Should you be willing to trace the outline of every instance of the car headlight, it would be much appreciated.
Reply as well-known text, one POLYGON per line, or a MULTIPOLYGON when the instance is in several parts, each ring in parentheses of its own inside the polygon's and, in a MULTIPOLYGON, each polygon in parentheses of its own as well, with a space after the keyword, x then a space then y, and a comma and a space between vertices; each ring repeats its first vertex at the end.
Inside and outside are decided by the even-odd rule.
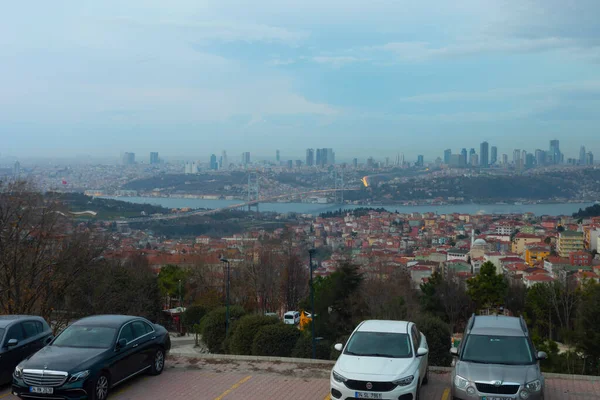
POLYGON ((454 384, 457 389, 465 390, 465 389, 468 385, 469 381, 466 379, 458 375, 456 375, 454 380, 454 384))
POLYGON ((71 375, 69 382, 75 382, 79 380, 82 380, 86 378, 90 375, 90 371, 89 370, 85 370, 71 375))
POLYGON ((17 365, 14 371, 14 376, 17 378, 22 378, 23 374, 23 367, 19 365, 17 365))
POLYGON ((525 389, 523 389, 519 394, 520 398, 523 399, 528 399, 530 395, 530 393, 525 389))
POLYGON ((412 383, 414 379, 414 375, 412 375, 407 377, 391 382, 394 384, 398 386, 407 386, 411 384, 412 383))
POLYGON ((531 392, 536 392, 540 391, 542 386, 541 381, 542 380, 534 380, 534 381, 527 383, 525 386, 526 389, 531 392))
POLYGON ((343 383, 347 381, 347 378, 346 378, 339 374, 334 371, 332 372, 333 378, 336 382, 343 383))

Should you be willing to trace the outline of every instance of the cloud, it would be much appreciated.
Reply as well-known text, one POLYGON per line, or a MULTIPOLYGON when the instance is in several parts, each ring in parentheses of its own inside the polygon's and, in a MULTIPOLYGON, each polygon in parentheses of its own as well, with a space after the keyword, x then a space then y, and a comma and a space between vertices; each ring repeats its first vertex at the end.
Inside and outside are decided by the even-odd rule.
POLYGON ((366 61, 368 59, 351 56, 316 56, 311 59, 315 62, 319 64, 326 64, 331 66, 335 68, 339 68, 345 65, 359 62, 366 61))

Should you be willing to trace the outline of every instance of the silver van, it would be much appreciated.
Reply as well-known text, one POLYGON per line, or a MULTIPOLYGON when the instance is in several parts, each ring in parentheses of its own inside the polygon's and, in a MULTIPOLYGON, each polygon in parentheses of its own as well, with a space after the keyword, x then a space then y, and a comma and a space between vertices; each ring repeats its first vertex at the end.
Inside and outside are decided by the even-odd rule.
POLYGON ((453 399, 469 400, 473 399, 500 400, 519 399, 526 400, 540 400, 544 398, 544 380, 539 365, 539 361, 548 357, 545 352, 536 352, 530 337, 526 324, 523 318, 512 317, 500 315, 494 316, 479 316, 473 315, 468 322, 466 331, 459 348, 451 347, 451 354, 455 357, 452 375, 451 389, 453 399))

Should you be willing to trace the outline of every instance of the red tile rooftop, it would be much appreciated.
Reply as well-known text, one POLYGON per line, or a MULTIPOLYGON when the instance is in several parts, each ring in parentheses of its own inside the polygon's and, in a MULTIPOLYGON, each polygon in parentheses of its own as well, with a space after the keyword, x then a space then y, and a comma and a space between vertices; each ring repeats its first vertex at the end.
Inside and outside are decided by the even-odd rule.
POLYGON ((554 278, 546 274, 536 274, 523 278, 531 282, 547 282, 554 281, 554 278))

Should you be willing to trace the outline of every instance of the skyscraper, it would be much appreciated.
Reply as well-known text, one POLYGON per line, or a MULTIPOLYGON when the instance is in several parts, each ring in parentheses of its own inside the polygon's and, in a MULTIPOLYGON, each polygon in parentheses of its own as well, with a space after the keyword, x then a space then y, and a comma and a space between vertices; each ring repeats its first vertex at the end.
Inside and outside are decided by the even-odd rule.
POLYGON ((444 164, 449 165, 451 160, 452 150, 450 149, 446 149, 444 152, 444 164))
POLYGON ((210 169, 213 170, 218 170, 218 167, 217 158, 215 154, 211 154, 210 159, 210 169))
POLYGON ((579 160, 579 164, 582 165, 586 165, 586 159, 587 157, 586 150, 585 146, 581 146, 580 151, 579 160))
POLYGON ((462 148, 461 153, 460 153, 464 161, 465 166, 468 159, 468 153, 466 148, 462 148))
POLYGON ((535 162, 537 166, 542 166, 546 164, 546 152, 540 149, 536 149, 535 154, 535 162))
POLYGON ((279 163, 280 163, 280 150, 276 150, 276 162, 279 163))
POLYGON ((477 154, 472 154, 470 159, 472 167, 473 166, 478 166, 479 164, 479 158, 477 154))
POLYGON ((422 166, 420 167, 424 166, 424 156, 422 155, 418 155, 417 158, 417 166, 422 166))
POLYGON ((242 163, 245 167, 246 166, 250 164, 250 152, 244 152, 242 155, 242 163))
POLYGON ((151 152, 150 155, 150 164, 158 164, 159 162, 159 153, 157 152, 151 152))
POLYGON ((309 166, 313 166, 314 164, 314 149, 309 148, 309 149, 306 150, 306 165, 309 166))
POLYGON ((527 153, 525 159, 525 168, 530 168, 534 167, 535 163, 535 159, 534 154, 530 153, 527 153))
POLYGON ((522 150, 521 157, 521 162, 523 166, 525 165, 526 161, 527 152, 526 150, 522 150))
POLYGON ((227 154, 225 150, 222 151, 221 160, 221 169, 225 169, 225 170, 229 168, 229 164, 227 154))
POLYGON ((520 168, 521 162, 521 150, 519 149, 515 149, 513 153, 513 164, 514 164, 516 168, 520 168))
POLYGON ((316 164, 317 166, 321 166, 322 164, 322 152, 320 148, 316 149, 316 164))
POLYGON ((125 165, 131 165, 135 164, 135 153, 128 152, 124 152, 122 156, 122 164, 125 165))
POLYGON ((502 162, 503 166, 507 166, 508 164, 508 155, 506 154, 502 154, 502 162))
POLYGON ((495 165, 497 163, 498 159, 498 153, 497 148, 496 146, 492 146, 491 149, 490 163, 491 165, 495 165))
POLYGON ((557 164, 561 163, 563 157, 562 156, 560 150, 559 144, 559 140, 550 140, 550 154, 552 161, 553 164, 557 164))
POLYGON ((479 165, 484 168, 487 168, 489 165, 489 143, 485 141, 480 144, 480 160, 479 165))
POLYGON ((586 157, 586 165, 592 165, 594 164, 594 160, 593 153, 591 152, 587 152, 586 157))
POLYGON ((355 158, 353 160, 353 167, 356 168, 358 167, 358 160, 359 159, 355 158))
POLYGON ((323 150, 326 150, 326 164, 329 165, 335 165, 335 154, 332 148, 328 148, 323 150))
POLYGON ((473 162, 473 158, 476 154, 476 152, 474 148, 471 148, 469 152, 469 159, 468 164, 474 165, 473 162))
POLYGON ((21 170, 21 166, 19 161, 14 162, 13 171, 14 178, 18 180, 20 178, 21 170))

